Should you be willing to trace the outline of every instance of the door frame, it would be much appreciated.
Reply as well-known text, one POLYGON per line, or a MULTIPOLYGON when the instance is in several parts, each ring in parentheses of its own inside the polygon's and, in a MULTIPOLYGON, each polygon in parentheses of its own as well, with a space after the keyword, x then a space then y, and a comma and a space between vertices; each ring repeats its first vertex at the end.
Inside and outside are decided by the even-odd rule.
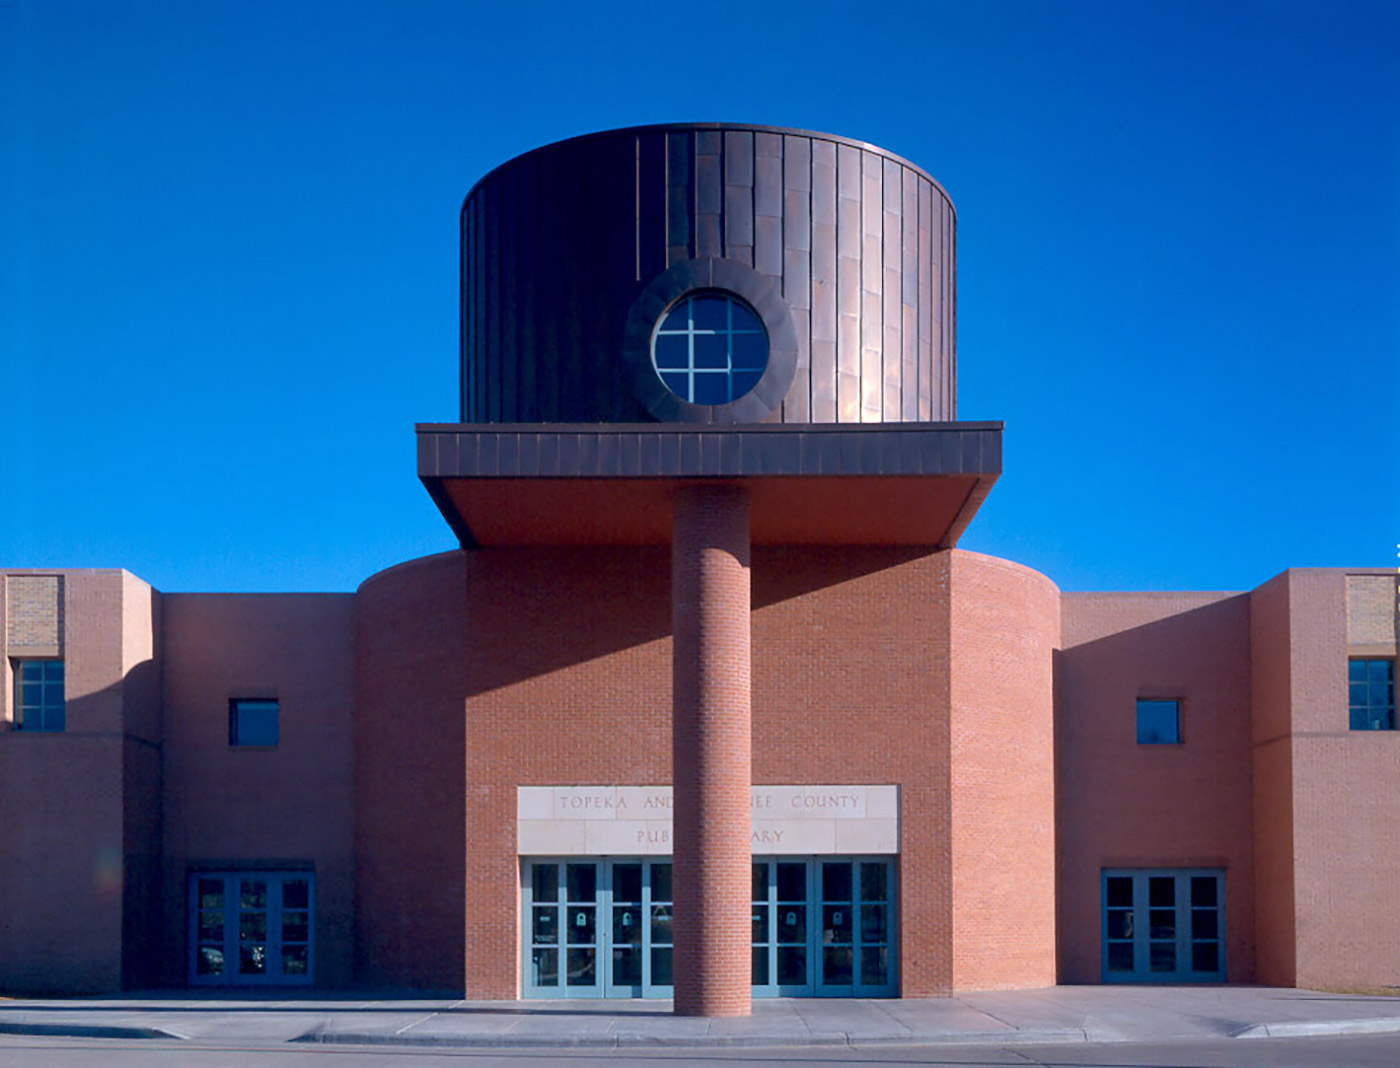
POLYGON ((316 887, 314 871, 309 869, 221 869, 187 871, 187 931, 186 978, 191 986, 236 986, 249 987, 308 986, 314 984, 316 948, 316 887), (238 969, 241 945, 241 890, 239 880, 256 879, 266 883, 265 929, 264 946, 266 969, 262 975, 244 975, 238 969), (219 975, 199 974, 198 968, 200 945, 213 943, 200 937, 200 913, 212 911, 200 908, 199 881, 213 879, 223 881, 222 949, 226 970, 219 975), (288 909, 284 903, 285 884, 290 881, 305 881, 307 885, 307 958, 305 975, 287 974, 283 971, 284 958, 284 913, 304 911, 298 908, 288 909), (232 885, 237 892, 229 893, 232 885))
MULTIPOLYGON (((1105 984, 1144 984, 1227 983, 1227 873, 1225 868, 1103 868, 1100 873, 1100 981, 1105 984), (1152 939, 1151 879, 1173 878, 1173 920, 1174 970, 1153 972, 1151 968, 1151 943, 1169 941, 1152 939), (1131 937, 1110 937, 1109 879, 1132 878, 1131 937), (1109 970, 1110 944, 1133 945, 1133 971, 1109 970), (1218 966, 1214 971, 1198 970, 1193 966, 1196 946, 1214 943, 1218 966), (1194 879, 1214 879, 1214 904, 1198 907, 1193 903, 1194 879), (1214 938, 1195 938, 1196 923, 1208 913, 1214 913, 1215 933, 1214 938)), ((1113 911, 1124 912, 1124 907, 1115 906, 1113 911)))
POLYGON ((521 996, 534 999, 667 998, 673 996, 673 985, 652 982, 651 958, 653 948, 669 948, 670 944, 653 942, 652 908, 672 909, 672 901, 654 896, 657 867, 671 868, 670 856, 622 857, 576 856, 554 857, 520 857, 521 923, 521 996), (532 872, 535 865, 557 865, 560 870, 559 886, 553 906, 561 910, 566 907, 567 865, 593 865, 596 873, 595 914, 595 983, 587 986, 569 986, 565 972, 567 965, 567 937, 564 932, 566 924, 559 921, 559 941, 555 947, 559 952, 560 982, 558 986, 542 986, 534 983, 531 973, 535 905, 532 872), (642 958, 642 984, 619 984, 614 981, 613 941, 614 909, 614 867, 639 864, 642 869, 642 939, 639 948, 642 958))

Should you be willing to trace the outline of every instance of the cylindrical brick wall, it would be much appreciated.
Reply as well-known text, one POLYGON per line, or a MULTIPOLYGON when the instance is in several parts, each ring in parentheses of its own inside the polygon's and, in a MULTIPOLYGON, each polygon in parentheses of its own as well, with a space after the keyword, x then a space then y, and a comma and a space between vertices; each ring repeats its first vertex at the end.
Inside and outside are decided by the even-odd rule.
POLYGON ((1049 578, 1024 566, 957 549, 949 554, 949 749, 952 850, 953 991, 1011 989, 1053 985, 1057 981, 1056 952, 1055 730, 1053 692, 1054 652, 1060 642, 1060 595, 1049 578))
MULTIPOLYGON (((797 423, 946 421, 955 419, 955 210, 945 191, 921 167, 872 145, 831 134, 740 124, 669 124, 607 131, 547 145, 510 160, 479 180, 462 206, 461 407, 463 422, 648 422, 658 418, 721 423, 769 420, 797 423), (630 361, 629 311, 660 284, 665 302, 690 289, 735 290, 763 314, 774 344, 778 317, 793 360, 761 413, 687 410, 663 417, 649 407, 630 361)), ((651 367, 641 354, 643 378, 651 367)))
POLYGON ((675 495, 672 553, 674 822, 673 826, 674 958, 675 1011, 684 1016, 747 1016, 751 1002, 751 796, 751 672, 748 495, 742 487, 707 485, 681 488, 675 495))
MULTIPOLYGON (((502 917, 474 903, 464 844, 477 829, 478 812, 467 795, 464 695, 470 692, 467 671, 467 553, 452 552, 408 561, 369 577, 359 588, 355 601, 354 800, 355 979, 372 987, 461 990, 465 975, 468 995, 482 996, 479 973, 500 966, 510 982, 518 971, 514 942, 506 941, 504 968, 490 952, 488 924, 516 931, 513 913, 502 917)), ((513 996, 514 983, 493 988, 485 996, 513 996)), ((502 866, 513 876, 514 856, 507 856, 502 866)))

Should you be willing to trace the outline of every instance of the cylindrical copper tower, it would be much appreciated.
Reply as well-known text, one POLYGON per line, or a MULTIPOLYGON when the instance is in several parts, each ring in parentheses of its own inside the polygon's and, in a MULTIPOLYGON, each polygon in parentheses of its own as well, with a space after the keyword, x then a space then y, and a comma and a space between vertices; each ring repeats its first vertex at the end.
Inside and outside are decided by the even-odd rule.
POLYGON ((948 421, 955 419, 954 210, 944 190, 919 167, 871 145, 825 134, 740 124, 675 124, 608 131, 548 145, 511 160, 484 177, 467 196, 462 213, 462 422, 603 422, 802 423, 948 421), (736 294, 763 320, 771 348, 771 370, 750 394, 729 404, 687 403, 662 386, 649 350, 661 318, 685 295, 709 290, 736 294))
POLYGON ((676 490, 672 550, 673 659, 673 801, 675 1012, 684 1015, 723 1016, 748 1015, 751 1002, 751 680, 748 494, 741 486, 699 485, 676 490))

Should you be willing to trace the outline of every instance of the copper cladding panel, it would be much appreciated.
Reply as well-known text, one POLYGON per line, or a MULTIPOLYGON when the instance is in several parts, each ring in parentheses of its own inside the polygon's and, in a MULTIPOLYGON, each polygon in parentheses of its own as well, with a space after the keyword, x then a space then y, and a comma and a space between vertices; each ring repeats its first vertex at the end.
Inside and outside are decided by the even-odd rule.
POLYGON ((609 131, 543 147, 501 165, 469 193, 462 212, 462 415, 471 422, 629 422, 648 418, 620 368, 621 324, 645 288, 669 267, 692 260, 727 259, 778 283, 798 339, 798 370, 770 419, 792 424, 954 419, 953 208, 943 190, 918 167, 876 147, 832 135, 734 124, 679 124, 609 131))

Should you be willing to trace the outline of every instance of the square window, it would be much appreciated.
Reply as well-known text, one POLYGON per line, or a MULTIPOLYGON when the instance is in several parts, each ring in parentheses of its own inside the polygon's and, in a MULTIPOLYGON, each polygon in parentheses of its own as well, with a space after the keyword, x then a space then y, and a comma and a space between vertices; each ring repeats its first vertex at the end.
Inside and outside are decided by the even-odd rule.
POLYGON ((1348 666, 1348 697, 1350 730, 1396 730, 1396 720, 1394 679, 1395 661, 1389 658, 1350 659, 1348 666))
POLYGON ((277 699, 235 699, 229 701, 229 745, 244 747, 276 747, 279 742, 279 703, 277 699))
POLYGON ((1136 731, 1137 743, 1141 745, 1156 744, 1181 744, 1180 700, 1138 699, 1136 706, 1136 731))
POLYGON ((51 659, 19 659, 12 662, 14 673, 14 719, 16 728, 25 731, 60 732, 65 731, 65 707, 64 660, 51 659))

